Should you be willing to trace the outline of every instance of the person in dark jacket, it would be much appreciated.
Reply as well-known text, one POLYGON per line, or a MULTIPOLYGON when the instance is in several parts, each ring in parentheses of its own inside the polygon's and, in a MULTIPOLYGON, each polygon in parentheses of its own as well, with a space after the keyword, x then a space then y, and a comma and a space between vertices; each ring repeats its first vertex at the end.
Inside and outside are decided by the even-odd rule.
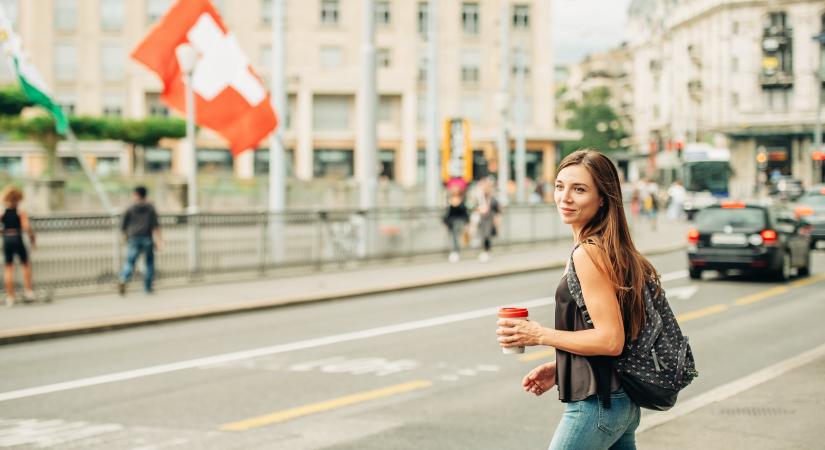
POLYGON ((127 209, 123 217, 121 227, 127 246, 126 262, 121 274, 118 289, 120 295, 125 295, 127 282, 131 279, 137 260, 141 253, 144 254, 146 271, 144 278, 144 289, 146 293, 153 293, 154 263, 154 252, 156 247, 161 248, 163 244, 157 213, 153 205, 147 201, 147 189, 143 186, 137 186, 133 193, 135 201, 133 205, 127 209))
POLYGON ((452 186, 449 192, 447 209, 443 220, 451 237, 452 247, 449 257, 449 261, 453 263, 458 262, 460 258, 459 254, 461 249, 461 239, 463 236, 467 225, 469 221, 469 213, 465 201, 463 189, 459 186, 452 186))
POLYGON ((32 285, 32 267, 23 238, 23 233, 28 234, 31 247, 35 247, 35 236, 26 213, 19 209, 19 204, 23 198, 22 192, 14 187, 8 187, 0 196, 5 209, 2 214, 2 223, 3 248, 5 263, 5 274, 6 306, 12 307, 16 300, 14 281, 14 259, 16 255, 23 267, 24 296, 25 300, 34 300, 35 296, 32 285))

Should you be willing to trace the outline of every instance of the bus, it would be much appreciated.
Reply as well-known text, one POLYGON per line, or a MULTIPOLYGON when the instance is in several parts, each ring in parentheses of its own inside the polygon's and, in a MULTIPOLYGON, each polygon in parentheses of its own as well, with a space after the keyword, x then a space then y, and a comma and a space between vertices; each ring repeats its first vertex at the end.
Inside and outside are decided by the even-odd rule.
POLYGON ((682 179, 687 193, 684 210, 689 220, 698 210, 715 203, 730 196, 730 179, 733 174, 730 150, 726 148, 720 148, 702 143, 689 143, 685 147, 682 154, 682 179))

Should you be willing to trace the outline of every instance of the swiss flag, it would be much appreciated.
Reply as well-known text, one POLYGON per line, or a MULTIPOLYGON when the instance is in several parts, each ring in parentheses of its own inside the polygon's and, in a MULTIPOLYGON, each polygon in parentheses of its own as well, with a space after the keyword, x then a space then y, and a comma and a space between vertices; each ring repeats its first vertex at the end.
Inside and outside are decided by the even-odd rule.
POLYGON ((196 106, 195 111, 197 124, 215 130, 229 142, 233 156, 258 145, 277 125, 276 115, 271 105, 269 96, 260 79, 251 68, 235 37, 229 32, 209 0, 178 0, 148 34, 133 52, 131 56, 157 74, 165 86, 161 98, 173 108, 181 112, 185 112, 185 88, 175 51, 178 46, 185 43, 190 43, 199 54, 192 78, 196 106))

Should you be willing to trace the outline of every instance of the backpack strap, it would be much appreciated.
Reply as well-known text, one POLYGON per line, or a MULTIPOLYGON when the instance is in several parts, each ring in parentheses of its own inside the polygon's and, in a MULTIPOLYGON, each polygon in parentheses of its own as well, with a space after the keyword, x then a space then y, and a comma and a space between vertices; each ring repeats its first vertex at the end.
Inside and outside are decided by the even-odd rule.
POLYGON ((586 324, 592 328, 593 327, 593 323, 585 304, 580 283, 575 268, 573 257, 575 250, 581 245, 577 243, 571 252, 568 265, 567 280, 568 288, 574 300, 581 311, 583 317, 586 324))

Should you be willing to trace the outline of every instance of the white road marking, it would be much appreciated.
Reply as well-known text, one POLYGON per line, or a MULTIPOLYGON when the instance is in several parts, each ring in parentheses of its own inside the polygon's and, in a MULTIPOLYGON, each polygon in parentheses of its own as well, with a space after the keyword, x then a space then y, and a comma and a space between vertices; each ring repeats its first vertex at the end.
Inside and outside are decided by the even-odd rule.
POLYGON ((794 369, 814 361, 825 355, 825 344, 771 366, 765 368, 742 378, 718 387, 678 404, 669 411, 652 413, 643 417, 636 433, 640 433, 684 416, 710 404, 726 399, 777 377, 794 369))
MULTIPOLYGON (((369 329, 260 348, 194 359, 80 379, 0 393, 0 402, 93 386, 206 366, 250 359, 265 356, 369 338, 437 326, 485 317, 492 319, 496 317, 499 307, 490 307, 477 310, 369 329)), ((555 302, 551 296, 515 303, 511 305, 527 308, 551 305, 555 302)))
POLYGON ((659 279, 663 282, 672 281, 678 279, 684 278, 688 276, 688 270, 679 270, 681 271, 676 271, 661 275, 659 279))
POLYGON ((684 300, 688 300, 698 291, 699 287, 695 285, 689 285, 687 286, 682 286, 678 287, 670 288, 666 290, 666 295, 669 300, 677 299, 684 300))
POLYGON ((68 422, 57 419, 50 420, 28 419, 0 419, 0 447, 12 447, 24 445, 28 445, 38 448, 47 448, 55 446, 64 445, 89 438, 122 430, 124 426, 117 424, 93 424, 85 422, 68 422))

